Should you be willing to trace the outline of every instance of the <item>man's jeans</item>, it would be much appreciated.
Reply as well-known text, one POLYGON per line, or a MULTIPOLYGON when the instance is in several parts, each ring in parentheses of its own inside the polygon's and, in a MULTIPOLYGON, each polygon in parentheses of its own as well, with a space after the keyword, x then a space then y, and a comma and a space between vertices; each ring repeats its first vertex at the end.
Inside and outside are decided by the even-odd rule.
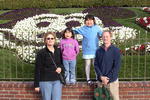
POLYGON ((55 81, 50 81, 40 82, 39 85, 40 83, 40 88, 42 96, 42 100, 61 100, 62 92, 62 85, 59 80, 55 81))
POLYGON ((76 81, 76 60, 63 60, 64 68, 65 66, 65 71, 66 83, 75 83, 76 81))

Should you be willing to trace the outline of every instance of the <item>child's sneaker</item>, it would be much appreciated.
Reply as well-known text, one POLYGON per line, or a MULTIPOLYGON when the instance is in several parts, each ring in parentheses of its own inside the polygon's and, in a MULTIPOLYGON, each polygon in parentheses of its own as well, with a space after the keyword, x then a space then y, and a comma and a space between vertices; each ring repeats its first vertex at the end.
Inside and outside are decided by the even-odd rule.
POLYGON ((71 83, 69 84, 71 85, 75 85, 77 83, 73 82, 71 83))
POLYGON ((87 84, 90 85, 94 84, 93 83, 91 80, 87 80, 87 84))

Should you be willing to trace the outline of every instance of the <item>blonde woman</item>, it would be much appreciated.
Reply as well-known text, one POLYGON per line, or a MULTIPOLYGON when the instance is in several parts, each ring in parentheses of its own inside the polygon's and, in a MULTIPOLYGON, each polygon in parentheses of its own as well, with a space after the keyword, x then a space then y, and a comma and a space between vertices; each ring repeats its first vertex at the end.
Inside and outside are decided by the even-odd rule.
POLYGON ((42 49, 37 53, 35 65, 35 77, 34 84, 36 93, 37 92, 41 91, 42 96, 42 100, 61 100, 62 92, 62 85, 59 79, 58 74, 63 71, 64 68, 63 68, 61 52, 60 49, 55 46, 56 37, 54 33, 49 32, 45 34, 44 37, 45 48, 42 49), (55 61, 56 64, 58 68, 55 67, 54 63, 55 61), (52 61, 54 60, 54 62, 52 61))

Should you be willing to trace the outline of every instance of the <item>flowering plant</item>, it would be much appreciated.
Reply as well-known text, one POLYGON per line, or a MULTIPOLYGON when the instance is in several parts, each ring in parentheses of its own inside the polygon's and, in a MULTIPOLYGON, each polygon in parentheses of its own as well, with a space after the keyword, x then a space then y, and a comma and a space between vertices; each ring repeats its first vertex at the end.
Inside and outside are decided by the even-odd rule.
POLYGON ((112 41, 114 44, 121 43, 122 43, 129 39, 135 39, 137 34, 137 30, 135 29, 134 29, 127 27, 122 26, 120 27, 105 27, 104 30, 107 29, 111 29, 112 31, 112 41))
POLYGON ((125 51, 121 51, 123 55, 124 54, 126 53, 126 55, 139 55, 137 54, 142 55, 143 55, 147 53, 150 53, 150 42, 148 42, 141 44, 137 44, 128 48, 125 48, 125 51))
MULTIPOLYGON (((42 37, 40 36, 44 33, 49 32, 60 32, 64 30, 67 26, 68 25, 73 28, 77 28, 84 25, 84 17, 88 14, 86 13, 73 13, 75 14, 64 15, 48 14, 44 14, 36 15, 32 17, 24 18, 24 19, 19 21, 14 25, 12 29, 8 28, 0 28, 1 33, 0 34, 0 40, 1 38, 0 45, 1 47, 12 49, 16 51, 18 56, 27 62, 32 63, 35 61, 35 54, 36 50, 38 50, 44 47, 44 45, 42 45, 43 41, 42 37), (11 36, 15 37, 16 42, 15 40, 11 41, 5 37, 5 34, 3 33, 2 32, 8 32, 10 35, 11 36), (22 43, 19 42, 21 41, 22 43), (43 27, 43 23, 44 25, 43 27)), ((136 37, 136 30, 126 27, 111 27, 112 30, 114 30, 113 33, 113 39, 116 41, 123 42, 127 39, 134 38, 136 37)), ((101 20, 97 17, 95 17, 96 21, 96 23, 100 26, 105 29, 101 20)), ((81 35, 77 35, 76 38, 80 41, 81 41, 83 37, 81 35)), ((57 38, 57 42, 60 42, 58 41, 62 38, 57 38)))
MULTIPOLYGON (((150 17, 144 17, 142 18, 136 18, 136 22, 142 26, 147 29, 150 29, 150 17)), ((150 12, 150 7, 143 7, 142 10, 148 12, 150 12)))
POLYGON ((148 12, 150 12, 150 7, 143 7, 142 10, 148 12))
POLYGON ((150 29, 150 17, 144 17, 142 18, 136 18, 136 22, 142 26, 148 29, 150 29))

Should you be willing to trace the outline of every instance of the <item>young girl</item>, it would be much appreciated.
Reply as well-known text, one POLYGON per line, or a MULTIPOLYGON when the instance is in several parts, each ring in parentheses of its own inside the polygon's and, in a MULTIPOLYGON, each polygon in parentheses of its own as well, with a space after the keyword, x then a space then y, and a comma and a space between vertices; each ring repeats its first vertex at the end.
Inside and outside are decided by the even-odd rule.
POLYGON ((83 58, 85 61, 85 69, 87 81, 88 84, 92 84, 92 81, 90 79, 90 71, 91 61, 94 66, 94 60, 96 51, 99 45, 98 46, 99 36, 101 36, 102 32, 102 29, 97 25, 96 24, 95 19, 93 15, 86 15, 85 18, 85 22, 84 20, 85 25, 78 29, 76 29, 75 28, 74 33, 81 34, 83 37, 82 44, 82 48, 83 58))
POLYGON ((63 62, 64 66, 66 70, 65 69, 66 84, 75 84, 76 82, 76 76, 75 72, 76 66, 76 57, 79 52, 79 46, 77 40, 74 39, 74 35, 72 30, 71 28, 67 28, 64 30, 63 37, 63 38, 60 43, 60 47, 62 52, 63 62))

